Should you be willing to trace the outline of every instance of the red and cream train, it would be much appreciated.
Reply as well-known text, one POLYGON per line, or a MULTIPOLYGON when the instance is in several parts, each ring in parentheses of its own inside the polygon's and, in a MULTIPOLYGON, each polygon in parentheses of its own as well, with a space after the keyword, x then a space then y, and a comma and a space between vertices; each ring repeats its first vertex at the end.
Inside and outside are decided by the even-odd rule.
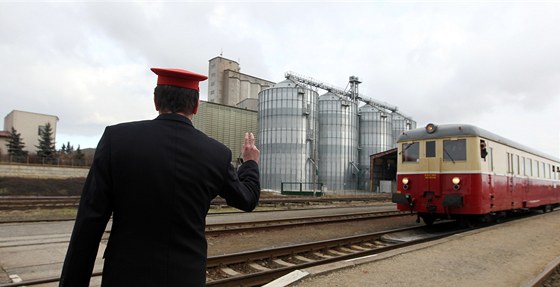
POLYGON ((469 221, 474 218, 486 220, 518 210, 541 209, 547 212, 560 205, 560 160, 533 150, 480 128, 470 125, 439 125, 429 124, 424 128, 404 132, 397 141, 398 149, 397 193, 393 194, 392 201, 397 203, 397 208, 402 211, 414 211, 428 225, 439 219, 457 219, 469 221))

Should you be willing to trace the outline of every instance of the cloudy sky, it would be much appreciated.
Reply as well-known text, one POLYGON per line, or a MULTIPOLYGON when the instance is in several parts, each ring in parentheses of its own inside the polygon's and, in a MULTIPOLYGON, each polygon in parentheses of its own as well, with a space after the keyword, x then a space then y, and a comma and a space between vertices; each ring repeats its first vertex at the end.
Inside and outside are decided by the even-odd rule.
MULTIPOLYGON (((117 3, 106 1, 0 1, 0 117, 14 109, 58 116, 57 147, 69 141, 76 147, 95 147, 105 126, 121 122, 155 118, 152 99, 156 78, 149 67, 166 67, 181 68, 207 74, 208 60, 220 54, 241 64, 241 72, 277 82, 283 81, 285 71, 292 71, 341 87, 346 87, 349 75, 358 76, 362 82, 359 89, 363 95, 398 106, 401 112, 415 119, 420 127, 428 123, 466 123, 476 125, 556 157, 560 157, 560 5, 560 1, 453 1, 252 1, 189 2, 185 1, 121 1, 117 3)), ((207 86, 205 82, 201 87, 201 99, 207 99, 207 86)))

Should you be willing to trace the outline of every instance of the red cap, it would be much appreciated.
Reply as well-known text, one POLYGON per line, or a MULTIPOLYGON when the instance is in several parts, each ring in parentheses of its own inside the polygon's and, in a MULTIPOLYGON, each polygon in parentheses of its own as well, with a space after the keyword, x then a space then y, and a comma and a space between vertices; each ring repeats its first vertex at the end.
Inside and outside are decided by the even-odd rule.
POLYGON ((150 68, 154 73, 158 75, 157 85, 170 85, 175 86, 197 90, 199 90, 199 82, 207 79, 207 76, 180 69, 172 69, 154 68, 150 68))

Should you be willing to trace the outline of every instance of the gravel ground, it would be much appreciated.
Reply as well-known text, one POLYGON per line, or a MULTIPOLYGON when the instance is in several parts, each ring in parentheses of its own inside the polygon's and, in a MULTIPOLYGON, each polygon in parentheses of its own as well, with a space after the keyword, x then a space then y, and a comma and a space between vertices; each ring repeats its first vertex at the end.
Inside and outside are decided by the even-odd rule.
POLYGON ((552 213, 526 218, 498 225, 482 230, 476 230, 426 245, 426 247, 380 260, 313 277, 309 277, 291 285, 295 287, 322 286, 438 286, 470 287, 489 286, 523 286, 542 271, 546 265, 560 255, 560 212, 556 211, 552 213))

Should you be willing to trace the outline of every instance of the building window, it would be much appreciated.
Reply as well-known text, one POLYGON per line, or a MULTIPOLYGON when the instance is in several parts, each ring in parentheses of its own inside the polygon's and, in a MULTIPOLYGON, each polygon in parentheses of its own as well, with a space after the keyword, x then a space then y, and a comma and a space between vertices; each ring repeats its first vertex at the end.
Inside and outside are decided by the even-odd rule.
POLYGON ((46 130, 46 126, 38 126, 38 135, 41 136, 46 130))

